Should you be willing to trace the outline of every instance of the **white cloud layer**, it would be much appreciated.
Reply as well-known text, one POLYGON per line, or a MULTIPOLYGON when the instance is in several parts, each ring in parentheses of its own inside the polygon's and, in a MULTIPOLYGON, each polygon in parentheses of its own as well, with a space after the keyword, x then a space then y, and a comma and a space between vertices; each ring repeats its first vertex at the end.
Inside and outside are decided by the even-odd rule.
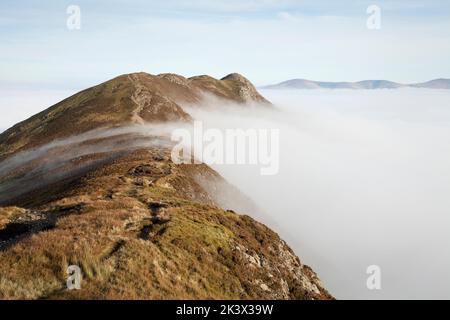
POLYGON ((261 176, 257 168, 250 166, 214 166, 232 183, 238 186, 258 204, 269 216, 258 217, 280 232, 304 262, 313 266, 333 294, 340 298, 450 298, 450 253, 447 246, 450 241, 450 166, 450 91, 418 89, 403 90, 347 91, 264 91, 264 95, 277 103, 282 112, 267 113, 254 110, 212 113, 199 110, 193 114, 212 127, 226 128, 231 127, 280 128, 280 173, 275 176, 261 176), (371 265, 380 265, 382 273, 382 291, 369 291, 366 287, 366 268, 371 265))

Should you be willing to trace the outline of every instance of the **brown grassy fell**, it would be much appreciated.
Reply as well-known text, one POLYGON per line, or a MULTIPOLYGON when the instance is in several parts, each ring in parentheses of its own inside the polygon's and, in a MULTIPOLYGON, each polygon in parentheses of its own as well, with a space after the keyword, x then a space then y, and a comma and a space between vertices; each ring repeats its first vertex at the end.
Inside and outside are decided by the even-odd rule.
MULTIPOLYGON (((236 213, 217 201, 217 194, 225 189, 235 200, 247 201, 233 186, 205 164, 187 165, 173 163, 170 158, 170 146, 163 144, 100 151, 100 146, 108 143, 117 145, 141 138, 132 133, 117 136, 78 141, 69 146, 60 146, 47 150, 35 158, 10 170, 0 162, 0 190, 8 190, 8 195, 0 195, 0 299, 332 299, 314 272, 300 260, 278 235, 242 212, 236 213), (83 278, 80 290, 66 290, 67 268, 70 264, 81 267, 83 278), (81 145, 95 146, 89 152, 71 157, 68 151, 81 145)), ((189 79, 170 74, 155 76, 140 73, 122 76, 82 92, 19 124, 0 136, 3 163, 27 150, 59 139, 81 134, 100 127, 113 127, 144 122, 154 123, 174 119, 188 122, 191 118, 182 108, 181 101, 194 102, 201 99, 204 91, 235 102, 265 101, 240 75, 234 75, 217 80, 204 76, 189 79), (70 118, 75 125, 66 124, 70 118)))
POLYGON ((182 121, 190 120, 190 116, 180 107, 187 103, 191 104, 200 102, 205 94, 211 94, 220 98, 243 104, 251 102, 270 104, 267 100, 262 97, 248 80, 239 74, 232 74, 220 80, 207 76, 200 76, 188 78, 173 74, 167 74, 153 75, 145 73, 136 73, 120 76, 101 84, 82 91, 64 100, 7 130, 0 135, 0 160, 18 151, 28 149, 45 144, 54 140, 68 137, 102 127, 115 127, 131 123, 182 121))

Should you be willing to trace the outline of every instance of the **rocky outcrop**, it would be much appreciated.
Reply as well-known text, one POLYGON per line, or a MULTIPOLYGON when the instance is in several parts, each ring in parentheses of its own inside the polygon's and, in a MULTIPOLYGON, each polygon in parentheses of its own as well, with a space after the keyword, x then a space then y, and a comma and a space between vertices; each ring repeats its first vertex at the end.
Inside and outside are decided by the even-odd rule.
POLYGON ((233 73, 221 79, 221 81, 230 83, 230 86, 234 87, 240 99, 241 100, 247 103, 257 102, 258 103, 270 104, 265 98, 260 95, 252 83, 247 79, 241 75, 237 73, 233 73))

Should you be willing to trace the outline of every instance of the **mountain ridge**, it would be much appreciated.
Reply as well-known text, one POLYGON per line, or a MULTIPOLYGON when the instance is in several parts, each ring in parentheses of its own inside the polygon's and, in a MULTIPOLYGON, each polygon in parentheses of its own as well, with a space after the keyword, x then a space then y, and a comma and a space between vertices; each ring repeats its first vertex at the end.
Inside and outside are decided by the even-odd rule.
POLYGON ((183 103, 200 103, 205 92, 244 108, 253 103, 266 106, 269 102, 261 96, 250 82, 239 74, 232 74, 219 80, 206 76, 187 78, 173 74, 152 75, 139 73, 123 75, 78 93, 9 129, 0 136, 0 247, 0 299, 315 299, 334 299, 311 268, 304 264, 277 234, 236 207, 259 210, 255 204, 206 164, 175 164, 171 159, 172 141, 160 131, 160 126, 172 121, 189 122, 193 118, 183 110, 183 103), (80 290, 66 290, 68 265, 80 267, 83 276, 80 290))
POLYGON ((270 102, 259 94, 253 84, 244 77, 235 73, 227 76, 219 80, 209 76, 197 76, 188 78, 178 75, 168 73, 153 75, 143 72, 139 72, 119 76, 100 84, 81 91, 61 101, 41 112, 19 123, 0 134, 0 159, 16 151, 24 148, 35 147, 43 143, 73 135, 80 131, 84 132, 102 127, 113 127, 125 124, 139 124, 146 122, 191 121, 191 117, 183 110, 182 105, 199 103, 205 98, 205 94, 212 94, 218 99, 228 100, 238 104, 257 103, 270 106, 270 102), (4 146, 9 145, 8 151, 4 146))
POLYGON ((366 89, 387 89, 410 88, 448 89, 450 89, 450 79, 441 78, 421 83, 405 84, 395 82, 386 80, 366 80, 354 82, 333 82, 317 81, 302 79, 291 79, 277 84, 264 86, 260 87, 260 89, 352 89, 357 90, 366 89))

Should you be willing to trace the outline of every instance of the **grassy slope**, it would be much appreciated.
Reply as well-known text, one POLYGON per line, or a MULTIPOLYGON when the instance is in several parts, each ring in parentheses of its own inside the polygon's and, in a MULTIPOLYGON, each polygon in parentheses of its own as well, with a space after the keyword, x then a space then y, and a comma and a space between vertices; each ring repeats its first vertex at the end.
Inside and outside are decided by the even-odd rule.
MULTIPOLYGON (((224 210, 215 206, 208 193, 195 182, 194 174, 209 176, 211 180, 221 178, 205 165, 197 165, 187 173, 182 166, 175 165, 168 160, 168 154, 161 156, 161 150, 136 152, 90 173, 58 196, 55 200, 40 206, 27 208, 29 213, 55 214, 59 217, 55 226, 45 231, 37 232, 0 252, 1 269, 0 280, 0 299, 24 299, 52 298, 111 299, 238 299, 247 298, 270 299, 288 299, 331 298, 308 267, 302 265, 285 243, 271 230, 247 216, 224 210), (84 277, 81 291, 66 291, 65 286, 67 265, 77 264, 82 268, 84 277)), ((11 217, 11 209, 0 209, 0 219, 8 215, 11 223, 16 217, 11 217)), ((24 210, 13 209, 20 215, 24 210)))

